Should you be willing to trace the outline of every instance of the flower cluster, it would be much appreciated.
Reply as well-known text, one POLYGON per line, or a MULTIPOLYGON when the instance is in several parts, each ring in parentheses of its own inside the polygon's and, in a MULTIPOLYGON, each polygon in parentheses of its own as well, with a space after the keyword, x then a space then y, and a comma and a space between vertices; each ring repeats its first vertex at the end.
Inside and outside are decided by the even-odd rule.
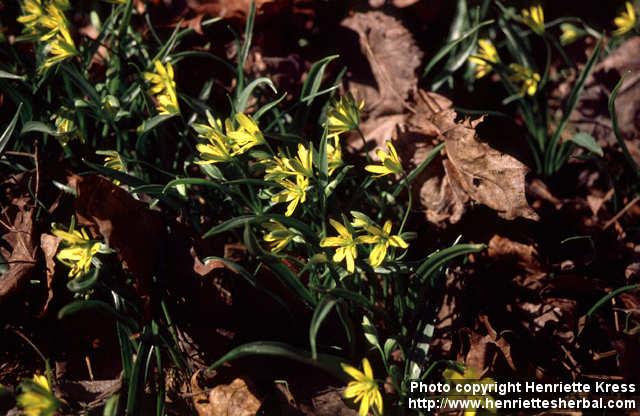
POLYGON ((44 47, 44 59, 39 70, 44 70, 57 64, 78 54, 73 40, 70 34, 68 22, 64 13, 70 6, 68 0, 25 0, 22 5, 22 14, 17 20, 24 25, 24 33, 26 38, 32 40, 36 40, 43 43, 44 47))
POLYGON ((70 278, 78 278, 88 273, 90 269, 95 255, 102 250, 102 245, 100 242, 90 239, 85 229, 77 230, 72 227, 68 230, 61 229, 55 224, 52 228, 52 234, 61 239, 62 248, 57 255, 58 260, 70 268, 69 275, 70 278))
POLYGON ((387 257, 389 248, 394 247, 405 249, 409 247, 406 241, 399 235, 391 235, 392 221, 386 220, 382 228, 364 214, 356 211, 351 211, 353 220, 350 224, 346 225, 332 219, 328 220, 338 234, 337 236, 327 237, 321 240, 320 247, 335 247, 335 252, 333 258, 334 263, 346 262, 346 270, 352 273, 355 271, 355 261, 357 258, 359 245, 368 245, 372 246, 369 254, 369 264, 373 267, 379 267, 387 257), (356 234, 361 231, 361 235, 356 234))
POLYGON ((143 78, 152 84, 149 93, 154 96, 156 103, 156 108, 161 115, 172 115, 180 113, 176 90, 176 84, 174 80, 174 70, 171 63, 162 64, 158 59, 153 62, 154 72, 145 72, 143 78))

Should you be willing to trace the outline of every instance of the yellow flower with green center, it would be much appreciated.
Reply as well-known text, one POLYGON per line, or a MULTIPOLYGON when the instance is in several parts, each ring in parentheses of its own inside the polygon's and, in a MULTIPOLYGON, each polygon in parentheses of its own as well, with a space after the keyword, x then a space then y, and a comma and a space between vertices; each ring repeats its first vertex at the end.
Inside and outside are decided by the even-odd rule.
POLYGON ((335 171, 337 169, 343 165, 342 154, 342 149, 340 143, 339 136, 335 135, 332 139, 333 143, 328 140, 326 146, 327 157, 328 165, 328 173, 330 177, 335 171))
POLYGON ((625 4, 625 10, 618 16, 614 19, 614 23, 617 28, 613 33, 614 36, 620 36, 630 31, 635 27, 637 20, 636 13, 633 4, 628 1, 625 4))
POLYGON ((580 37, 582 30, 572 24, 568 23, 562 23, 560 26, 561 32, 560 39, 560 43, 564 46, 572 43, 580 37))
POLYGON ((268 232, 264 235, 263 240, 268 243, 271 252, 276 253, 282 250, 299 236, 296 232, 288 228, 278 221, 272 220, 261 225, 268 232))
POLYGON ((385 221, 384 225, 381 227, 371 221, 365 216, 357 212, 351 212, 354 217, 353 227, 362 229, 368 234, 357 237, 357 242, 365 244, 369 244, 374 246, 371 251, 369 257, 369 262, 373 268, 381 265, 386 258, 389 247, 396 247, 404 249, 408 248, 406 241, 399 235, 391 235, 392 223, 390 220, 385 221))
POLYGON ((345 260, 347 270, 352 274, 355 270, 355 260, 357 257, 357 243, 356 239, 353 235, 344 225, 337 221, 330 219, 329 221, 333 228, 338 232, 338 236, 323 238, 320 243, 320 247, 337 247, 333 257, 334 263, 339 263, 345 260))
MULTIPOLYGON (((491 385, 495 383, 493 379, 487 377, 483 378, 472 369, 467 367, 463 373, 452 369, 447 369, 443 371, 443 378, 451 384, 460 384, 464 385, 468 384, 491 385)), ((452 399, 467 400, 469 404, 474 402, 474 401, 482 403, 493 402, 494 399, 488 395, 474 395, 460 396, 460 394, 450 394, 452 399)), ((464 416, 475 416, 477 412, 478 408, 471 407, 464 409, 464 416)), ((485 409, 491 413, 496 413, 496 410, 495 406, 490 406, 485 409)), ((465 387, 460 387, 462 391, 465 387)))
POLYGON ((25 0, 22 4, 22 15, 17 18, 17 21, 25 26, 24 32, 32 36, 37 36, 40 31, 38 28, 40 20, 44 17, 44 8, 41 0, 25 0))
POLYGON ((474 64, 474 69, 475 77, 479 79, 485 76, 492 71, 493 65, 491 65, 499 62, 499 56, 495 47, 489 39, 478 39, 478 53, 469 57, 469 61, 474 64))
POLYGON ((100 250, 102 246, 101 243, 90 239, 87 233, 84 229, 78 230, 71 228, 67 231, 61 229, 54 225, 52 231, 54 235, 62 240, 61 244, 63 248, 59 252, 56 257, 61 262, 70 268, 69 277, 76 278, 88 273, 91 267, 93 258, 100 250))
POLYGON ((354 380, 349 382, 342 396, 347 399, 353 399, 354 403, 360 403, 358 416, 367 416, 372 408, 376 410, 379 415, 383 415, 383 402, 382 395, 378 388, 378 384, 374 378, 373 372, 370 364, 367 358, 363 358, 362 363, 363 371, 346 364, 341 364, 343 371, 350 376, 354 380))
POLYGON ((343 96, 338 100, 333 101, 327 111, 327 118, 326 125, 328 129, 328 137, 336 137, 343 133, 349 132, 358 128, 360 120, 360 112, 364 107, 364 99, 357 104, 353 97, 350 94, 343 96))
POLYGON ((297 175, 294 182, 288 179, 284 179, 277 182, 284 189, 270 198, 273 203, 283 203, 287 201, 288 205, 284 216, 291 216, 299 204, 306 202, 306 192, 309 185, 309 179, 301 175, 297 175))
POLYGON ((34 375, 33 380, 25 380, 20 385, 21 392, 17 397, 17 404, 22 410, 24 415, 29 416, 53 416, 58 408, 60 403, 52 392, 46 377, 41 375, 34 375))
POLYGON ((234 118, 238 124, 238 129, 234 128, 230 120, 225 121, 226 133, 233 145, 233 154, 235 155, 244 153, 253 147, 266 143, 263 134, 254 119, 243 113, 237 113, 234 118))
POLYGON ((194 124, 193 128, 198 133, 198 137, 206 140, 206 143, 197 143, 196 148, 200 154, 200 160, 196 161, 197 164, 212 164, 226 162, 232 160, 233 149, 231 140, 222 132, 222 123, 213 117, 208 110, 206 113, 208 124, 194 124))
POLYGON ((164 65, 158 60, 154 60, 153 65, 155 72, 144 72, 144 78, 153 85, 148 91, 156 99, 156 108, 160 115, 174 115, 180 112, 176 89, 176 84, 174 80, 174 70, 170 62, 164 65))
POLYGON ((281 154, 275 157, 266 159, 261 162, 266 165, 265 173, 265 180, 273 180, 277 181, 285 179, 290 176, 295 175, 295 172, 291 170, 289 158, 281 154))
POLYGON ((403 174, 403 169, 402 164, 396 150, 391 141, 387 140, 386 143, 387 151, 380 149, 376 149, 376 154, 380 162, 380 165, 369 165, 365 166, 365 170, 369 172, 374 173, 376 178, 377 178, 391 174, 403 174))
POLYGON ((544 14, 542 6, 540 4, 531 6, 529 9, 523 9, 521 12, 521 16, 523 23, 527 25, 534 32, 539 35, 541 35, 545 32, 544 14))
POLYGON ((509 67, 513 73, 510 78, 514 82, 520 84, 520 94, 523 95, 527 94, 533 96, 536 92, 541 78, 539 73, 535 72, 529 68, 523 66, 516 63, 509 64, 509 67))

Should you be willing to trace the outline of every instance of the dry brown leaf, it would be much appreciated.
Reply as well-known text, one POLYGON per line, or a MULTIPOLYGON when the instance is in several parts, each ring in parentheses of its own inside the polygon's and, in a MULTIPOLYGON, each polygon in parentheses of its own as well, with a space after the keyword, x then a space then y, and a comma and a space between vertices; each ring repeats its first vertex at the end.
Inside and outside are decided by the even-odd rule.
POLYGON ((41 315, 46 314, 50 302, 53 298, 53 279, 55 272, 55 262, 54 258, 59 246, 60 239, 52 235, 46 234, 41 234, 40 239, 40 247, 44 255, 46 270, 46 280, 48 293, 46 301, 42 308, 41 315))
POLYGON ((445 171, 455 194, 461 199, 468 197, 495 210, 501 217, 510 220, 520 217, 537 220, 538 216, 528 204, 525 194, 525 176, 528 170, 526 166, 512 156, 502 153, 479 141, 475 132, 475 128, 481 119, 472 122, 467 120, 444 133, 447 158, 444 162, 445 171))
POLYGON ((260 408, 261 402, 251 391, 244 379, 236 378, 232 383, 224 385, 218 385, 211 390, 208 396, 208 402, 204 402, 199 399, 195 404, 199 416, 254 416, 260 408))
POLYGON ((0 276, 0 302, 4 301, 11 295, 17 292, 28 281, 32 274, 36 263, 36 254, 37 248, 34 239, 33 208, 26 208, 26 202, 22 201, 21 205, 15 215, 7 233, 3 235, 3 238, 11 249, 10 251, 0 244, 0 253, 5 260, 9 263, 8 270, 0 276))
POLYGON ((409 93, 417 87, 417 77, 415 72, 421 63, 423 54, 416 44, 411 33, 396 19, 381 12, 374 11, 365 13, 357 13, 343 20, 342 25, 358 33, 362 52, 368 60, 377 86, 375 90, 364 85, 353 85, 350 89, 358 89, 358 96, 365 99, 366 109, 373 117, 388 114, 403 113, 409 93))
MULTIPOLYGON (((187 0, 187 6, 198 15, 206 15, 214 17, 220 16, 227 19, 245 18, 250 7, 251 0, 187 0)), ((268 11, 275 13, 276 11, 288 6, 290 0, 256 0, 255 3, 257 13, 268 11)))

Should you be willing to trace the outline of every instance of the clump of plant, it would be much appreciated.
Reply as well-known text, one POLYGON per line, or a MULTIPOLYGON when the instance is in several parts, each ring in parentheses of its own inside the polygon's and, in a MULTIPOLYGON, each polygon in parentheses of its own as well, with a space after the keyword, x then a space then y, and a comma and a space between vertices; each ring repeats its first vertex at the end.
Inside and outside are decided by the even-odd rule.
MULTIPOLYGON (((251 39, 255 7, 251 8, 235 65, 200 51, 234 72, 236 89, 230 93, 230 111, 217 109, 209 98, 214 78, 206 82, 197 98, 184 93, 175 79, 191 53, 179 49, 180 41, 194 31, 177 27, 164 41, 155 45, 135 30, 133 22, 147 18, 134 9, 132 1, 117 2, 91 15, 99 34, 96 39, 78 38, 65 15, 71 6, 60 0, 25 0, 20 13, 26 40, 36 46, 36 59, 3 63, 0 85, 18 109, 6 137, 20 124, 22 128, 11 148, 19 152, 39 145, 23 138, 36 136, 57 149, 72 164, 106 176, 135 196, 143 193, 151 197, 149 204, 172 216, 180 213, 205 238, 222 235, 240 238, 251 257, 243 264, 212 256, 204 260, 219 260, 258 289, 266 292, 285 310, 293 306, 260 285, 259 274, 267 268, 310 313, 308 337, 294 346, 266 340, 239 346, 220 358, 212 367, 248 354, 281 355, 316 366, 348 382, 344 396, 358 405, 360 415, 404 406, 408 380, 426 377, 434 367, 428 355, 428 338, 433 330, 435 288, 445 265, 454 258, 482 250, 482 245, 457 244, 429 254, 411 245, 416 233, 407 229, 412 206, 411 184, 431 158, 409 172, 391 140, 362 169, 348 163, 341 138, 350 131, 358 131, 362 103, 349 95, 335 96, 340 81, 327 82, 327 66, 338 58, 332 55, 313 63, 299 97, 287 108, 280 105, 285 95, 272 101, 267 98, 276 87, 269 78, 247 79, 244 69, 251 39), (341 323, 345 336, 343 341, 323 340, 318 335, 324 321, 331 316, 341 323), (95 79, 89 67, 99 48, 106 45, 105 77, 95 79), (221 221, 207 231, 202 228, 202 214, 221 221), (361 338, 367 341, 368 350, 357 349, 361 338), (382 383, 389 383, 391 393, 383 393, 382 383)), ((163 415, 166 391, 163 376, 170 366, 189 372, 174 327, 163 287, 159 289, 159 305, 148 319, 142 319, 142 304, 129 285, 113 279, 124 272, 113 260, 114 249, 72 221, 68 226, 53 224, 50 232, 61 240, 56 260, 68 271, 68 287, 77 299, 58 312, 60 317, 86 310, 98 310, 115 318, 125 384, 121 393, 110 401, 105 414, 139 414, 145 386, 156 396, 155 414, 163 415)), ((58 405, 47 381, 39 377, 25 385, 24 409, 41 405, 48 409, 58 405)), ((57 182, 57 187, 73 195, 74 189, 57 182)), ((202 22, 207 27, 219 19, 202 22)))

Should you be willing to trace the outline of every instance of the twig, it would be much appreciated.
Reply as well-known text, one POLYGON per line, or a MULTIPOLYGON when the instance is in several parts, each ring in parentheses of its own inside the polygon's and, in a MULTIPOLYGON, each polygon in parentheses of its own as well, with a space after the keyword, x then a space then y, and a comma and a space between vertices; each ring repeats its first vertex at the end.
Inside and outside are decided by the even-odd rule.
POLYGON ((638 195, 632 200, 624 207, 612 218, 604 225, 603 229, 605 230, 618 220, 621 217, 634 205, 639 201, 640 201, 640 195, 638 195))

